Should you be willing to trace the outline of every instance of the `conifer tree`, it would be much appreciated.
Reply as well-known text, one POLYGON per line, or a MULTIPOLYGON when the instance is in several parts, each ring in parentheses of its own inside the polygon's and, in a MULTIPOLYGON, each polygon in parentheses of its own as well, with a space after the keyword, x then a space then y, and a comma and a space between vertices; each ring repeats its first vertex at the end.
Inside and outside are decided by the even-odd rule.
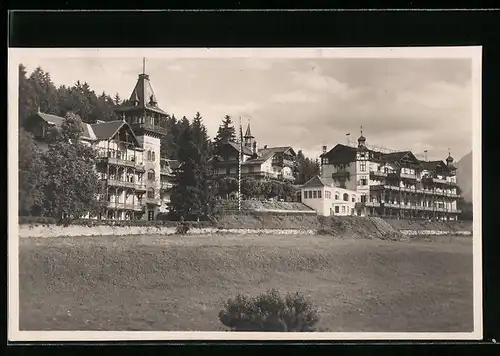
POLYGON ((20 216, 38 216, 44 213, 44 187, 46 183, 46 168, 40 152, 37 148, 32 135, 20 127, 19 136, 19 154, 18 158, 19 162, 18 170, 19 178, 19 212, 20 216))
POLYGON ((224 140, 235 141, 236 139, 236 131, 234 125, 230 116, 226 115, 223 120, 221 125, 220 125, 216 136, 214 140, 214 148, 216 151, 220 147, 220 143, 224 141, 224 140))

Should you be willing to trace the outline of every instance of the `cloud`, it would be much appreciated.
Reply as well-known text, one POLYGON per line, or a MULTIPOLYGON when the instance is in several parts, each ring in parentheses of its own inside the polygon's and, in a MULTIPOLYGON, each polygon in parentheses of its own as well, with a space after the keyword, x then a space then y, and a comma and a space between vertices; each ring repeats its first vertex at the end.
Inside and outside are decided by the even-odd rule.
POLYGON ((271 101, 279 103, 311 103, 318 102, 322 99, 317 94, 309 92, 305 90, 297 90, 292 92, 272 94, 271 101))
MULTIPOLYGON (((153 58, 147 60, 146 67, 160 105, 165 110, 179 117, 186 116, 190 118, 199 110, 210 133, 214 135, 224 115, 229 114, 236 119, 241 115, 244 123, 251 119, 252 131, 260 145, 292 145, 316 157, 324 143, 330 147, 339 142, 346 142, 345 133, 350 132, 352 140, 356 138, 362 125, 369 144, 401 149, 429 150, 429 157, 443 158, 449 146, 457 159, 471 150, 472 122, 472 110, 471 61, 466 59, 452 59, 310 58, 306 59, 266 58, 201 59, 197 58, 153 58)), ((129 96, 142 69, 142 57, 132 58, 38 58, 32 56, 23 61, 31 72, 38 64, 48 71, 56 84, 72 85, 76 80, 87 81, 96 92, 118 93, 123 97, 129 96)))

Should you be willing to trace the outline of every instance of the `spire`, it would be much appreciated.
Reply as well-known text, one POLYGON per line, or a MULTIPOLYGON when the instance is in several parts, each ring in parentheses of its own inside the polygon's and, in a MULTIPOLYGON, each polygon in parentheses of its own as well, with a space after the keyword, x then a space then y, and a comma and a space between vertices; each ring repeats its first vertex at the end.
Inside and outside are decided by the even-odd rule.
POLYGON ((250 119, 247 126, 246 132, 244 137, 247 138, 254 138, 254 136, 252 136, 250 125, 250 119))
POLYGON ((452 156, 451 157, 451 152, 449 147, 448 149, 448 156, 446 160, 446 161, 449 167, 453 162, 454 160, 452 156))
POLYGON ((151 84, 149 75, 145 71, 146 60, 147 59, 143 58, 143 68, 142 73, 138 75, 138 79, 136 84, 130 96, 129 101, 139 108, 150 109, 156 112, 166 114, 158 106, 158 102, 154 92, 151 84))
POLYGON ((360 134, 361 134, 359 138, 358 139, 358 147, 364 147, 365 145, 366 139, 363 135, 363 126, 360 126, 360 134))

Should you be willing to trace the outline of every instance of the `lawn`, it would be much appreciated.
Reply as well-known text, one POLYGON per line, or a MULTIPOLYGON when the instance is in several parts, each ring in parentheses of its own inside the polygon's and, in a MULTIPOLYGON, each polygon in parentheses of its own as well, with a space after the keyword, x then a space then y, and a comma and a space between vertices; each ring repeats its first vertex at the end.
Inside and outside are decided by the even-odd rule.
POLYGON ((317 327, 325 331, 364 332, 424 332, 471 332, 473 327, 473 295, 472 242, 470 237, 444 237, 398 242, 375 240, 360 240, 336 239, 326 236, 147 236, 20 239, 20 330, 92 330, 217 331, 226 329, 218 320, 221 302, 241 292, 254 294, 276 287, 282 292, 299 291, 309 296, 319 308, 320 320, 317 327))

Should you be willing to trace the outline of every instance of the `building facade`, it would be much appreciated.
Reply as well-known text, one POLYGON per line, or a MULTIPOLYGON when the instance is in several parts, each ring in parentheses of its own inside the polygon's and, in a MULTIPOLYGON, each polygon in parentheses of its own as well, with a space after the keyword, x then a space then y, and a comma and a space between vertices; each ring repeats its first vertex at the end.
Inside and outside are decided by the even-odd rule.
POLYGON ((338 144, 329 151, 324 146, 321 158, 321 179, 331 179, 337 187, 356 192, 360 198, 355 207, 355 215, 372 215, 386 217, 417 218, 440 220, 457 220, 460 212, 457 206, 460 197, 457 191, 456 172, 451 155, 447 157, 446 162, 440 161, 426 161, 420 160, 410 151, 406 151, 387 153, 378 152, 367 148, 365 136, 361 135, 358 140, 358 147, 354 147, 338 144))
MULTIPOLYGON (((96 171, 103 183, 104 188, 101 198, 106 200, 106 212, 97 218, 116 220, 154 220, 158 214, 167 212, 172 185, 173 171, 179 166, 177 161, 160 159, 161 137, 167 133, 160 123, 168 114, 159 108, 148 75, 142 73, 139 77, 135 87, 128 101, 116 109, 122 120, 91 124, 83 123, 81 141, 96 149, 98 156, 96 171)), ((40 148, 47 148, 46 135, 51 126, 60 126, 65 118, 43 113, 37 113, 26 120, 25 128, 33 134, 40 148)))
POLYGON ((215 156, 212 160, 215 172, 221 176, 229 176, 238 177, 239 159, 240 151, 241 153, 241 177, 253 177, 257 179, 268 179, 283 180, 292 182, 295 180, 296 160, 296 154, 292 147, 288 146, 278 147, 271 147, 265 146, 259 149, 250 128, 249 124, 244 135, 242 144, 232 141, 227 140, 220 144, 215 156))
MULTIPOLYGON (((356 208, 356 204, 359 203, 359 194, 355 191, 350 190, 338 187, 332 178, 327 178, 316 176, 311 179, 301 187, 301 202, 315 210, 319 215, 326 216, 348 216, 357 214, 356 208)), ((360 215, 364 214, 363 210, 360 215)))

